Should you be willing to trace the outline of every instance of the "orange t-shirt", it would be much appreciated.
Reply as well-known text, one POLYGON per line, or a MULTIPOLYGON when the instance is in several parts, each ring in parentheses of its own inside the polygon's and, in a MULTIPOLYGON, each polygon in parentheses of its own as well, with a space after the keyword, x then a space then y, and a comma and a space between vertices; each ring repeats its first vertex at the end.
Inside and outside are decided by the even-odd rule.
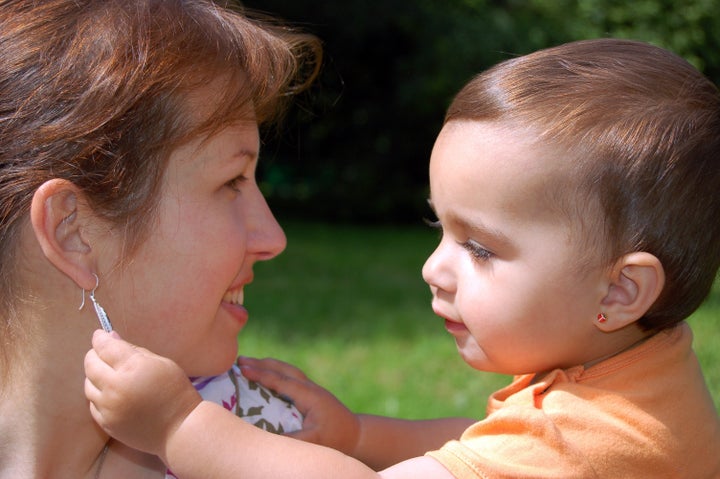
POLYGON ((697 359, 691 347, 692 334, 686 322, 657 334, 638 346, 586 369, 581 366, 552 372, 537 383, 531 384, 534 375, 517 376, 511 385, 490 396, 487 417, 466 430, 459 440, 449 442, 439 450, 427 453, 440 462, 457 478, 509 479, 532 478, 601 478, 624 479, 673 478, 720 479, 720 420, 706 385, 697 359))

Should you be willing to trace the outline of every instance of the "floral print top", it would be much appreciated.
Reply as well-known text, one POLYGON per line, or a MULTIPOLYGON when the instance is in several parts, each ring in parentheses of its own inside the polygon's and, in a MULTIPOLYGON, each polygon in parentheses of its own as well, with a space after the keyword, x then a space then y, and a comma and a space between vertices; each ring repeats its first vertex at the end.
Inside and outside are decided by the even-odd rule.
MULTIPOLYGON (((292 432, 301 429, 303 418, 301 414, 291 402, 257 383, 246 379, 242 374, 240 368, 235 365, 226 373, 218 376, 191 378, 193 384, 204 399, 221 405, 246 421, 269 432, 278 433, 292 432)), ((165 479, 178 479, 172 472, 168 470, 165 479)))

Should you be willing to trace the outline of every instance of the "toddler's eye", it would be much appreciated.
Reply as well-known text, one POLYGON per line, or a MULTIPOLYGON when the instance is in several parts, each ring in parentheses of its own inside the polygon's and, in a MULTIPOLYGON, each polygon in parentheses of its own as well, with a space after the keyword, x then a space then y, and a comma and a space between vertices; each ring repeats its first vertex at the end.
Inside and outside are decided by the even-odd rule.
POLYGON ((492 257, 493 253, 483 247, 476 242, 472 240, 468 240, 459 244, 468 251, 475 260, 486 261, 492 257))
POLYGON ((432 220, 425 218, 423 220, 425 224, 434 229, 442 229, 442 225, 440 221, 438 220, 432 220))
POLYGON ((431 228, 439 231, 439 232, 442 237, 443 230, 442 223, 438 220, 431 220, 426 218, 422 220, 425 221, 423 222, 431 228))

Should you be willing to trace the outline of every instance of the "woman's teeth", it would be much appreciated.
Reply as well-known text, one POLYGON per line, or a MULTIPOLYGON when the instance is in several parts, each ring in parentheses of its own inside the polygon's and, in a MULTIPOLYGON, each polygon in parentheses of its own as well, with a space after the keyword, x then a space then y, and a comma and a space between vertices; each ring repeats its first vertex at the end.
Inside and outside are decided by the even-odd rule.
POLYGON ((234 304, 239 305, 243 305, 244 298, 244 294, 243 289, 238 289, 240 290, 230 291, 226 292, 223 298, 223 301, 234 304))

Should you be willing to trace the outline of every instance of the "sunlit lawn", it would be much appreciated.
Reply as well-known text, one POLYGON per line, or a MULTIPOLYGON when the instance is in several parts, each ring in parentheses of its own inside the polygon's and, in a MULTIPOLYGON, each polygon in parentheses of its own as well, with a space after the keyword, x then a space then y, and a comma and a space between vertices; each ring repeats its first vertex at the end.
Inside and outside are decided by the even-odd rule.
MULTIPOLYGON (((245 290, 245 302, 251 313, 250 322, 240 336, 240 353, 253 356, 273 356, 298 365, 312 378, 332 391, 354 411, 413 418, 459 415, 473 417, 483 417, 488 394, 508 382, 510 378, 474 371, 459 358, 452 338, 445 332, 442 321, 431 312, 429 291, 419 274, 422 264, 437 242, 437 234, 421 226, 403 228, 284 223, 288 239, 288 249, 272 262, 256 265, 256 281, 245 290)), ((717 407, 720 411, 720 292, 716 286, 713 295, 691 320, 696 336, 695 344, 717 407)))

